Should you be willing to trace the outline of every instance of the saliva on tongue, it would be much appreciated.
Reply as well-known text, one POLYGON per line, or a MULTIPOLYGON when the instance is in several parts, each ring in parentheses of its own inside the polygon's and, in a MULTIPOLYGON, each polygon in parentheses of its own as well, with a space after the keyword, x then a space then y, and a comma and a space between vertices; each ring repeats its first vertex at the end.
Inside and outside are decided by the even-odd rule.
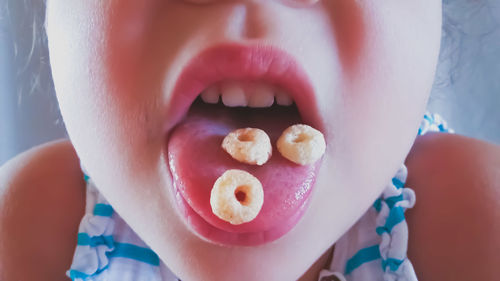
POLYGON ((174 181, 174 186, 183 198, 194 211, 212 226, 225 231, 235 233, 246 233, 266 231, 281 223, 297 218, 297 214, 306 202, 309 193, 314 182, 319 163, 305 166, 298 165, 282 157, 276 147, 276 141, 286 128, 294 124, 302 123, 299 113, 295 105, 286 107, 275 105, 269 108, 250 108, 246 107, 230 108, 220 104, 205 104, 198 99, 194 102, 185 118, 173 130, 168 141, 168 155, 170 168, 174 181), (262 184, 264 192, 264 203, 260 212, 254 220, 238 225, 234 225, 222 220, 213 214, 210 203, 210 196, 213 185, 219 176, 229 169, 238 169, 246 171, 258 178, 262 184), (259 128, 265 131, 270 137, 273 148, 271 159, 262 166, 252 165, 241 163, 234 159, 221 148, 222 141, 227 134, 235 129, 247 127, 259 128))

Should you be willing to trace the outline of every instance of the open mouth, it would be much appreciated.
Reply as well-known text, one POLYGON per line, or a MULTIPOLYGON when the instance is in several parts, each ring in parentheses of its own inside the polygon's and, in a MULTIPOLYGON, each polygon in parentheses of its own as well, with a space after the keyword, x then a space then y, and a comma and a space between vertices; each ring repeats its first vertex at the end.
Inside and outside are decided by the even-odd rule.
POLYGON ((209 49, 192 59, 182 73, 174 90, 169 110, 170 118, 167 127, 169 134, 167 145, 168 160, 178 207, 190 227, 203 238, 215 243, 227 245, 253 246, 271 242, 281 237, 293 228, 306 210, 321 160, 311 165, 300 166, 284 158, 276 149, 276 141, 288 126, 299 123, 308 124, 320 130, 323 128, 317 113, 315 98, 305 73, 289 55, 275 48, 264 46, 247 46, 228 44, 209 49), (258 178, 262 184, 264 192, 264 203, 260 212, 252 221, 237 225, 230 224, 213 214, 210 203, 211 190, 217 178, 229 169, 238 169, 246 171, 258 178), (273 148, 272 156, 266 164, 259 166, 241 163, 234 159, 221 148, 222 141, 227 134, 235 129, 248 127, 260 128, 269 135, 273 148))

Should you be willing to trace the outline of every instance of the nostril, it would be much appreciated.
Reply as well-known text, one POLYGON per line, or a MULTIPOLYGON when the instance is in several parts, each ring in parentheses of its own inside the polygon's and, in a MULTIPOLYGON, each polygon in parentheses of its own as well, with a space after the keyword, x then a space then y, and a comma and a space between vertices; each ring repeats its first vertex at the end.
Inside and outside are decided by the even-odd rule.
POLYGON ((318 0, 295 0, 298 2, 306 4, 314 4, 320 1, 318 0))
POLYGON ((213 0, 182 0, 189 3, 198 4, 205 4, 215 1, 213 0))
POLYGON ((293 3, 301 5, 313 5, 320 1, 321 0, 285 0, 288 1, 286 2, 293 3))
MULTIPOLYGON (((320 1, 318 0, 289 0, 287 1, 293 2, 297 2, 301 4, 304 4, 311 5, 316 3, 320 1)), ((184 0, 182 1, 198 4, 204 4, 216 1, 214 0, 184 0)))

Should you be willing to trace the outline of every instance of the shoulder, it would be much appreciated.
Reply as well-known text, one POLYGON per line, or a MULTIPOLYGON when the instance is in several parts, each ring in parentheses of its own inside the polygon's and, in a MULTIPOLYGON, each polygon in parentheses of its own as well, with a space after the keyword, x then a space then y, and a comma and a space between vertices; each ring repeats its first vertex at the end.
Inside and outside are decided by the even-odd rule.
POLYGON ((48 143, 31 149, 19 155, 0 167, 0 280, 68 280, 65 276, 65 270, 69 268, 75 246, 79 222, 84 213, 85 195, 83 176, 80 170, 78 157, 69 141, 63 140, 48 143))
POLYGON ((421 280, 498 280, 500 269, 497 264, 500 259, 500 180, 500 146, 490 143, 454 134, 433 133, 418 138, 406 160, 408 171, 407 185, 415 190, 417 202, 414 208, 407 213, 410 235, 408 254, 421 280))

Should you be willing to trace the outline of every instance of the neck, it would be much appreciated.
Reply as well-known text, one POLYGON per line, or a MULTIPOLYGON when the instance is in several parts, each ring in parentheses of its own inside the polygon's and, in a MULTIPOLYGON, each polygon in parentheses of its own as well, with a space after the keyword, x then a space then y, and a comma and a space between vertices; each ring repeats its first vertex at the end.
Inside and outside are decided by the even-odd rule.
POLYGON ((296 281, 316 281, 318 280, 319 272, 323 269, 328 267, 331 263, 333 257, 333 253, 334 247, 333 244, 329 249, 324 252, 308 270, 296 281))

